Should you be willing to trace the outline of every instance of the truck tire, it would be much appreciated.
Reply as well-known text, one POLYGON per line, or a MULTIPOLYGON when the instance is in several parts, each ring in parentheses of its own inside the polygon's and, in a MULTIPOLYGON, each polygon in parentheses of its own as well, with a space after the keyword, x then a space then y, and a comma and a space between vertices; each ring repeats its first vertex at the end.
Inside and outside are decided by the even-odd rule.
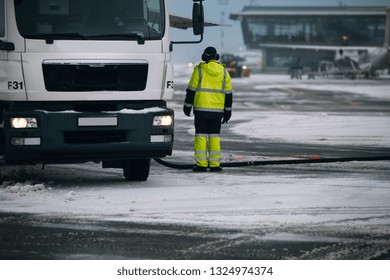
POLYGON ((123 168, 123 172, 124 176, 127 181, 146 181, 149 175, 150 170, 150 166, 151 160, 149 159, 138 159, 134 160, 127 160, 123 168))

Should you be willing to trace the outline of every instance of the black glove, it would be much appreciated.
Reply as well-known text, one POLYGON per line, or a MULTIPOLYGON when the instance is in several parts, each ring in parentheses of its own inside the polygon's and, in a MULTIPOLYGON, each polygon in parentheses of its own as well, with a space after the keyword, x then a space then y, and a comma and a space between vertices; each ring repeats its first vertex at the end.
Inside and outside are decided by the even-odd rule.
POLYGON ((232 112, 230 111, 224 110, 224 118, 223 116, 222 124, 228 123, 229 119, 230 120, 232 112))
POLYGON ((193 108, 189 107, 188 107, 184 105, 183 107, 183 111, 186 116, 190 116, 191 114, 191 109, 193 108))

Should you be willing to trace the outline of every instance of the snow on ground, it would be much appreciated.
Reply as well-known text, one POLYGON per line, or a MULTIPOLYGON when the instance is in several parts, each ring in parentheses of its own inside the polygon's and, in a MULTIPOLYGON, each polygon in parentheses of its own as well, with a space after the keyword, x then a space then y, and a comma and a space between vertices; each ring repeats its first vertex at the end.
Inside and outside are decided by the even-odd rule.
MULTIPOLYGON (((368 167, 358 162, 317 165, 305 177, 300 172, 256 171, 230 171, 219 174, 195 174, 190 171, 174 171, 154 164, 148 182, 132 183, 123 181, 121 171, 102 170, 95 164, 56 166, 47 167, 45 171, 36 170, 40 179, 35 182, 31 180, 5 181, 0 187, 0 211, 28 213, 63 216, 151 223, 180 223, 196 225, 208 225, 224 227, 259 228, 296 224, 313 225, 324 223, 353 226, 376 224, 390 225, 390 181, 369 174, 390 170, 389 161, 371 163, 368 167), (326 170, 346 169, 353 170, 349 173, 334 173, 330 176, 326 176, 326 170)), ((341 114, 283 112, 262 114, 242 111, 241 113, 235 112, 235 119, 246 120, 237 124, 231 129, 236 133, 256 138, 266 138, 274 140, 307 143, 368 145, 390 147, 390 114, 375 114, 368 116, 341 114)), ((236 85, 252 83, 257 87, 282 87, 286 85, 300 87, 323 87, 324 81, 315 80, 302 82, 292 81, 286 76, 270 75, 254 75, 248 79, 235 80, 236 85)), ((341 81, 334 81, 333 85, 326 88, 361 94, 373 98, 390 99, 389 87, 369 85, 362 86, 362 82, 348 83, 348 87, 341 81)), ((178 77, 178 83, 185 83, 188 79, 187 72, 178 77)), ((182 114, 177 114, 179 120, 182 114)))
MULTIPOLYGON (((243 174, 226 172, 218 175, 208 173, 204 175, 194 174, 190 171, 173 174, 164 169, 150 176, 147 182, 139 183, 123 183, 119 170, 115 177, 110 174, 102 174, 96 179, 82 178, 82 173, 96 172, 96 165, 85 165, 77 172, 77 166, 70 166, 76 173, 75 182, 70 186, 62 186, 53 181, 50 185, 31 182, 20 183, 10 182, 3 182, 0 193, 1 211, 55 215, 78 218, 88 218, 153 223, 182 223, 196 225, 208 225, 224 227, 254 228, 269 227, 286 224, 341 223, 348 221, 350 226, 371 223, 390 224, 390 194, 388 181, 368 178, 364 175, 359 175, 360 162, 346 163, 351 168, 356 168, 357 173, 351 178, 346 176, 322 178, 308 176, 303 178, 301 174, 243 174), (105 175, 112 178, 104 178, 105 175)), ((388 163, 379 162, 375 163, 377 169, 389 168, 388 163)), ((322 168, 338 169, 340 165, 336 163, 322 168)), ((59 173, 62 167, 57 167, 48 172, 59 173)), ((66 166, 62 171, 70 172, 66 166)), ((62 182, 61 176, 57 179, 62 182)))
MULTIPOLYGON (((355 145, 390 146, 390 114, 375 113, 360 115, 352 115, 348 112, 343 113, 315 112, 273 112, 258 110, 251 110, 247 113, 242 111, 238 116, 237 110, 234 110, 234 120, 246 120, 230 129, 235 133, 258 139, 300 143, 342 145, 346 144, 355 145)), ((242 79, 232 79, 233 89, 249 85, 255 90, 273 90, 271 97, 288 98, 288 95, 277 90, 284 89, 290 90, 301 88, 322 91, 335 91, 353 94, 358 94, 370 98, 382 100, 390 100, 390 85, 378 84, 377 80, 337 80, 333 79, 299 80, 291 80, 288 75, 256 74, 248 78, 242 79)), ((174 83, 184 84, 188 83, 188 78, 191 73, 191 68, 185 65, 179 65, 177 70, 182 74, 176 79, 174 83)), ((187 118, 182 114, 177 114, 175 118, 187 118)), ((390 77, 384 75, 381 79, 390 81, 390 77)), ((181 110, 181 103, 174 110, 181 110)), ((240 92, 235 91, 234 96, 240 95, 240 92)), ((244 104, 249 108, 255 104, 244 104)), ((184 95, 184 91, 179 94, 184 95)), ((263 96, 259 97, 264 100, 263 96)))
POLYGON ((390 146, 390 116, 376 115, 366 116, 352 115, 334 115, 326 113, 308 113, 304 114, 298 113, 274 112, 268 112, 265 114, 261 112, 255 114, 251 112, 249 121, 238 124, 232 130, 234 133, 261 139, 288 142, 317 144, 356 145, 383 146, 390 146))

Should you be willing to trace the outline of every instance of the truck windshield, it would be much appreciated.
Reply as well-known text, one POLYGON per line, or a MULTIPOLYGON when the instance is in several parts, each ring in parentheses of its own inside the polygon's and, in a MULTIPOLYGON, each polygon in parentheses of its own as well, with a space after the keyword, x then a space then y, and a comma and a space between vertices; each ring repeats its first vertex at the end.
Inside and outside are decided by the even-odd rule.
POLYGON ((161 39, 164 34, 165 20, 164 7, 163 0, 15 0, 15 7, 17 23, 20 34, 25 38, 38 39, 63 40, 156 40, 161 39))

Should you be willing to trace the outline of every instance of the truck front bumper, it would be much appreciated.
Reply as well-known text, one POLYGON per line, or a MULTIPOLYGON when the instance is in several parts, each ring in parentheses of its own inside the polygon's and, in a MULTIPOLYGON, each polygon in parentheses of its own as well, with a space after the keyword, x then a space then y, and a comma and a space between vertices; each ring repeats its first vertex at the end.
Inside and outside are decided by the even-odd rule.
POLYGON ((125 109, 118 111, 109 112, 89 113, 73 111, 48 111, 44 110, 22 111, 7 111, 5 117, 5 162, 10 163, 60 163, 113 160, 144 158, 164 157, 172 153, 174 133, 173 122, 174 113, 172 109, 154 107, 140 110, 125 109), (26 119, 33 119, 33 127, 15 128, 12 122, 15 118, 26 119), (172 119, 172 124, 161 122, 161 119, 170 115, 172 119))

